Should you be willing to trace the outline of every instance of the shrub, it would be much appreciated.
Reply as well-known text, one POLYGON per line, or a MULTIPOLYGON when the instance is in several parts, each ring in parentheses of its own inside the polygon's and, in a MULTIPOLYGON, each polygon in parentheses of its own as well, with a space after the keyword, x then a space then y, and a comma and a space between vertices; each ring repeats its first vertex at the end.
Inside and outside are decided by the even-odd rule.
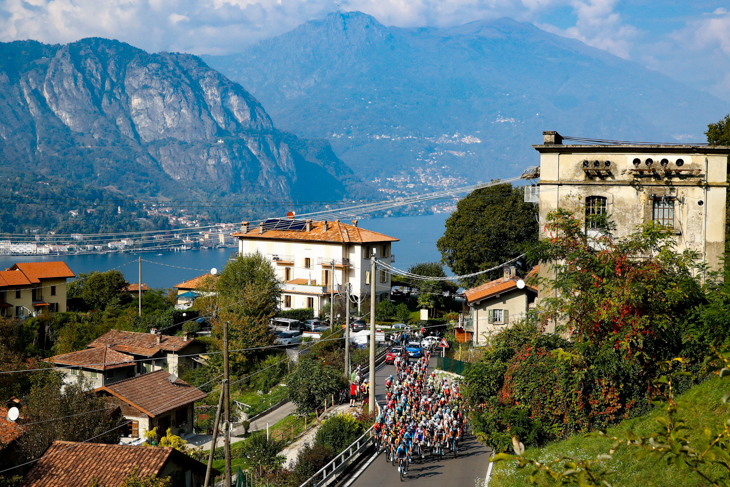
POLYGON ((343 414, 338 414, 327 419, 318 429, 315 438, 315 445, 322 445, 332 450, 335 455, 339 453, 352 443, 365 432, 364 424, 351 416, 343 414))
POLYGON ((314 318, 314 308, 302 308, 300 309, 281 310, 277 312, 277 316, 280 317, 293 319, 301 321, 305 321, 314 318))
POLYGON ((396 309, 394 305, 388 300, 384 300, 377 304, 376 309, 376 320, 387 320, 395 315, 396 309))
POLYGON ((315 444, 311 447, 308 443, 298 452, 297 461, 292 473, 291 480, 291 485, 299 486, 313 476, 319 470, 327 464, 336 454, 327 446, 315 444))

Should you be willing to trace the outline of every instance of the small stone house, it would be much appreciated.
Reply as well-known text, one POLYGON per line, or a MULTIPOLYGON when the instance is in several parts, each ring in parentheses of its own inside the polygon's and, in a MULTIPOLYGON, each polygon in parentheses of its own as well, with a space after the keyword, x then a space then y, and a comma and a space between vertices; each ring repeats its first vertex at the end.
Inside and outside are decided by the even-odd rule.
POLYGON ((505 267, 503 277, 465 291, 464 296, 471 312, 469 318, 471 325, 468 330, 472 332, 478 344, 486 341, 487 336, 494 334, 520 319, 524 319, 528 310, 534 306, 538 291, 532 282, 538 271, 537 266, 523 279, 516 275, 513 267, 505 267))
POLYGON ((164 369, 176 375, 180 375, 180 367, 195 368, 202 364, 197 354, 205 353, 205 345, 186 334, 181 337, 160 334, 154 329, 149 333, 132 332, 113 329, 90 343, 87 348, 109 347, 118 352, 132 356, 136 363, 136 373, 144 373, 164 369))
POLYGON ((193 433, 193 413, 194 403, 205 398, 207 394, 163 370, 160 370, 97 388, 94 392, 109 397, 110 403, 119 406, 123 415, 129 422, 129 427, 126 433, 127 438, 141 438, 146 432, 158 427, 157 433, 163 436, 169 427, 175 435, 181 436, 193 433))
MULTIPOLYGON (((114 487, 121 485, 125 478, 135 469, 137 475, 141 477, 154 476, 158 478, 171 478, 173 487, 200 487, 204 484, 206 465, 172 448, 148 447, 60 441, 55 441, 35 464, 22 483, 22 487, 72 487, 87 486, 96 480, 103 486, 114 487)), ((219 475, 220 471, 212 470, 213 475, 219 475)))
POLYGON ((45 360, 54 365, 58 371, 64 373, 64 383, 68 384, 77 383, 82 377, 94 388, 120 381, 134 376, 137 366, 132 355, 119 352, 107 346, 102 346, 55 356, 45 360))

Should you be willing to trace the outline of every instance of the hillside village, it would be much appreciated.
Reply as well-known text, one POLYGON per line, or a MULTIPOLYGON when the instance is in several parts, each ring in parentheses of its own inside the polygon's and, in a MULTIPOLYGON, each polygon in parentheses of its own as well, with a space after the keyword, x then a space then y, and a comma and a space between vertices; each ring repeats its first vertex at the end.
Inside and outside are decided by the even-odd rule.
MULTIPOLYGON (((725 307, 730 304, 722 279, 726 241, 727 161, 730 151, 727 145, 646 145, 582 141, 572 144, 557 132, 545 131, 542 144, 533 146, 540 163, 522 189, 498 182, 462 199, 438 244, 446 262, 461 251, 456 263, 483 251, 456 234, 459 220, 493 218, 467 204, 490 205, 496 218, 511 218, 499 205, 508 200, 538 220, 497 223, 520 246, 491 265, 455 277, 461 286, 450 284, 441 264, 414 265, 404 275, 395 268, 398 237, 367 230, 367 223, 277 217, 227 230, 238 248, 224 268, 169 285, 169 291, 128 283, 119 270, 78 275, 63 261, 18 263, 0 273, 0 477, 4 485, 131 485, 137 479, 168 479, 165 485, 201 486, 207 475, 220 479, 233 462, 240 481, 299 486, 372 425, 376 418, 362 402, 355 410, 342 403, 359 367, 368 365, 370 339, 354 340, 355 333, 376 325, 378 361, 386 361, 406 330, 421 352, 442 353, 436 368, 462 384, 472 430, 494 451, 522 455, 526 449, 609 426, 650 411, 651 385, 661 374, 660 362, 682 355, 686 373, 707 374, 698 366, 728 339, 725 307), (348 436, 316 460, 310 455, 329 429, 353 426, 348 436), (224 463, 223 438, 228 427, 232 435, 231 456, 224 463), (224 402, 230 407, 230 420, 214 422, 224 402), (264 455, 256 445, 270 445, 264 455), (529 367, 543 372, 536 378, 529 367)), ((382 387, 382 374, 371 380, 370 388, 382 387)), ((694 384, 686 379, 676 388, 685 391, 694 384)))

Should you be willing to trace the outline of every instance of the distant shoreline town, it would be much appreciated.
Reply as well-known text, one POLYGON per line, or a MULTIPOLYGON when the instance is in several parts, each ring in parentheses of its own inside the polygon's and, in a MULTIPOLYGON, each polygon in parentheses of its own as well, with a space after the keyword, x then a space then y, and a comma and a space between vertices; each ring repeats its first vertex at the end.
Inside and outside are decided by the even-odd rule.
POLYGON ((173 231, 160 231, 160 233, 133 238, 127 238, 112 240, 112 236, 106 237, 87 234, 72 234, 67 237, 71 241, 64 242, 44 243, 43 240, 52 240, 53 236, 35 236, 35 241, 15 241, 10 239, 0 240, 0 255, 17 256, 40 255, 75 255, 158 251, 162 250, 173 251, 183 251, 203 249, 226 248, 236 248, 236 243, 230 234, 234 231, 234 224, 216 224, 214 228, 196 231, 195 228, 173 231))

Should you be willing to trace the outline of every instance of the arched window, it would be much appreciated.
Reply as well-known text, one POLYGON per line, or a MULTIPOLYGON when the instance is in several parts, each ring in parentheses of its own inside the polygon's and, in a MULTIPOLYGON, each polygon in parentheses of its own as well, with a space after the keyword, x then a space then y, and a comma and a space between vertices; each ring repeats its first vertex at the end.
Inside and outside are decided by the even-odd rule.
POLYGON ((607 213, 607 198, 599 196, 588 196, 586 200, 585 210, 586 214, 586 229, 594 229, 601 228, 605 225, 607 213))

